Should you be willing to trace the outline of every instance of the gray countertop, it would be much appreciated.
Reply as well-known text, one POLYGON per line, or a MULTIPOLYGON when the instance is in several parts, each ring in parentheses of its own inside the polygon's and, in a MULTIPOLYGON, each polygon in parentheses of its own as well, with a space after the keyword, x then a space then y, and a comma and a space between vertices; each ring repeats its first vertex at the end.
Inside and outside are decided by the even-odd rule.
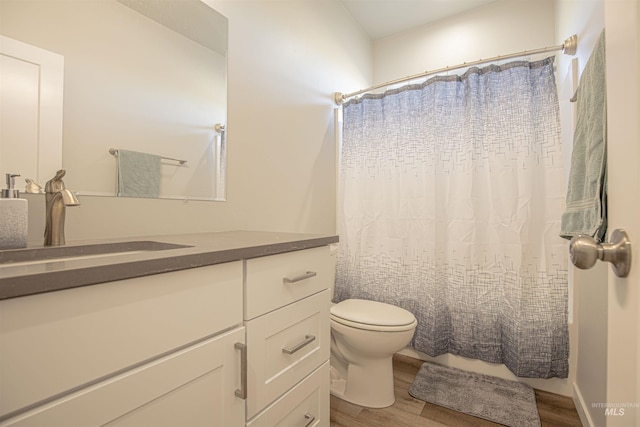
POLYGON ((136 241, 159 242, 189 246, 175 249, 125 252, 121 254, 110 254, 81 259, 59 259, 33 264, 0 264, 0 300, 53 291, 186 269, 288 252, 327 245, 338 242, 338 236, 292 233, 237 231, 175 235, 148 236, 125 239, 117 239, 68 242, 65 247, 136 241))

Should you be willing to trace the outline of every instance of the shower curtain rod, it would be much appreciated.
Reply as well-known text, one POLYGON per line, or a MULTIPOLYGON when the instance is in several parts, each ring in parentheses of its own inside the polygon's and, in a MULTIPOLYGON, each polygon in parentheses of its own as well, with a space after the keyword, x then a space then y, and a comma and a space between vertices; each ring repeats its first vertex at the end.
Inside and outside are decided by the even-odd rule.
POLYGON ((525 56, 557 51, 561 50, 564 54, 571 55, 575 55, 577 48, 577 35, 575 34, 564 41, 562 45, 531 50, 493 57, 465 63, 453 66, 449 66, 434 70, 426 71, 422 73, 408 76, 369 87, 352 93, 344 94, 336 91, 334 99, 337 105, 341 105, 345 100, 383 87, 416 79, 452 70, 474 66, 489 62, 525 56))

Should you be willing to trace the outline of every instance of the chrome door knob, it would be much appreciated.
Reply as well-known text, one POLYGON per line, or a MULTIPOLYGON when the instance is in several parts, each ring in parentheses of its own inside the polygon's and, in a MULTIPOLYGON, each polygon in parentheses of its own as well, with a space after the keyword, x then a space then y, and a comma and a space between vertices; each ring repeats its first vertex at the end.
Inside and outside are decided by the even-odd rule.
POLYGON ((625 231, 620 229, 617 229, 612 232, 610 237, 611 243, 605 243, 599 244, 592 237, 585 235, 579 235, 572 238, 569 250, 572 263, 577 267, 581 269, 588 269, 592 267, 598 259, 603 261, 610 262, 615 273, 619 277, 626 277, 629 273, 631 262, 631 244, 625 231))
POLYGON ((580 269, 588 269, 592 268, 600 257, 600 251, 602 251, 602 247, 591 237, 587 235, 579 235, 572 238, 570 244, 570 257, 573 264, 580 269))

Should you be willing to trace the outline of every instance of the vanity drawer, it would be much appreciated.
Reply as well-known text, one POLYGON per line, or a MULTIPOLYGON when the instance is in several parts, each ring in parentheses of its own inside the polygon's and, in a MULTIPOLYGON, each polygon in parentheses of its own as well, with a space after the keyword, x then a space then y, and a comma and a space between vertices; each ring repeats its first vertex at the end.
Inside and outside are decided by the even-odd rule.
POLYGON ((247 424, 247 427, 277 427, 296 426, 325 427, 329 426, 330 409, 329 404, 329 362, 327 361, 304 380, 286 393, 247 424))
POLYGON ((333 276, 329 245, 320 247, 247 260, 246 264, 245 293, 245 319, 249 320, 285 305, 294 302, 325 289, 333 287, 331 280, 333 276))
POLYGON ((0 416, 139 364, 242 323, 242 261, 233 262, 29 296, 0 301, 0 416))
POLYGON ((247 418, 251 418, 309 374, 329 358, 330 340, 330 325, 329 318, 330 296, 329 289, 252 320, 246 323, 248 364, 251 368, 248 385, 247 418))

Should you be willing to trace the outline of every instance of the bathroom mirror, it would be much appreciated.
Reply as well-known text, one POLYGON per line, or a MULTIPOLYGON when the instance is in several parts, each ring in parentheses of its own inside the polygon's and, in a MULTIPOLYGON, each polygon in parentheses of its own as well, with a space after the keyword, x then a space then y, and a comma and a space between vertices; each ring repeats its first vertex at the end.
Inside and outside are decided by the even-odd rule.
POLYGON ((64 56, 64 82, 62 167, 67 170, 65 181, 66 187, 82 195, 117 196, 117 154, 125 150, 152 154, 162 157, 160 169, 160 197, 196 200, 225 200, 225 131, 227 96, 226 83, 227 19, 200 0, 1 0, 0 5, 0 34, 64 56))

